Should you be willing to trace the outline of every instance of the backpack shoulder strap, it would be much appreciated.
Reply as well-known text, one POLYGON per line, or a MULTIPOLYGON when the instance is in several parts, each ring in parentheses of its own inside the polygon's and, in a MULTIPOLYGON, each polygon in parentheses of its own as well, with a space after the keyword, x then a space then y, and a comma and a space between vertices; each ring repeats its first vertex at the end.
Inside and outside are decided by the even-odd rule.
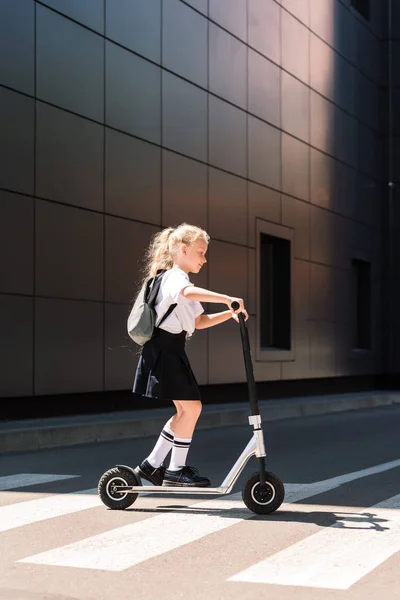
MULTIPOLYGON (((152 286, 148 294, 147 301, 148 305, 155 311, 155 305, 161 284, 163 276, 166 270, 159 270, 156 275, 152 279, 152 286)), ((177 305, 176 303, 170 305, 166 312, 156 326, 159 327, 173 311, 177 305)))
POLYGON ((161 327, 160 326, 173 311, 177 305, 177 303, 173 304, 172 303, 157 325, 157 327, 161 327))
POLYGON ((156 275, 149 279, 149 286, 147 290, 146 298, 146 302, 150 308, 154 309, 154 308, 159 291, 165 270, 159 270, 156 275))

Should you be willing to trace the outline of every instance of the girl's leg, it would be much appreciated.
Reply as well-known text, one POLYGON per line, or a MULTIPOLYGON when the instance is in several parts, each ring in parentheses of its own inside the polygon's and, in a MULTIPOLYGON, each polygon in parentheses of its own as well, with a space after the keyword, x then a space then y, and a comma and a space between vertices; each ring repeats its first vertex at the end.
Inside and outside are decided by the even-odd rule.
POLYGON ((156 469, 160 467, 167 456, 172 447, 174 439, 174 430, 181 416, 183 416, 184 411, 179 402, 175 402, 176 412, 166 423, 150 455, 145 459, 152 467, 156 469))
POLYGON ((173 424, 180 415, 180 409, 177 405, 177 413, 170 418, 164 426, 156 443, 150 455, 137 466, 135 470, 140 477, 147 480, 155 485, 162 485, 165 469, 163 466, 163 462, 172 448, 174 439, 173 424))
POLYGON ((173 401, 177 409, 177 413, 174 417, 171 426, 174 432, 174 440, 172 448, 171 459, 170 464, 165 474, 163 484, 165 486, 171 485, 190 486, 209 486, 211 482, 207 478, 200 476, 195 469, 186 466, 186 461, 194 430, 202 409, 202 405, 200 401, 173 401))
POLYGON ((202 410, 202 404, 200 400, 186 401, 181 401, 173 400, 174 404, 176 408, 177 412, 172 418, 171 427, 176 437, 192 438, 195 427, 202 410))
POLYGON ((171 426, 174 432, 174 439, 172 449, 170 464, 168 470, 176 471, 185 466, 187 457, 196 423, 201 413, 202 405, 200 401, 174 401, 177 411, 172 420, 171 426))
POLYGON ((171 427, 172 422, 174 417, 171 417, 166 423, 163 428, 157 441, 153 449, 149 455, 146 459, 151 466, 155 468, 159 468, 160 467, 170 451, 172 447, 174 439, 174 433, 171 427))

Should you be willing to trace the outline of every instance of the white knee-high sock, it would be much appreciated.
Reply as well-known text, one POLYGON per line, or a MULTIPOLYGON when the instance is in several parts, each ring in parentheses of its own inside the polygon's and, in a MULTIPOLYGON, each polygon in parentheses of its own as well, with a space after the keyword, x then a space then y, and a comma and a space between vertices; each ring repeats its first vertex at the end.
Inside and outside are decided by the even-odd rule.
POLYGON ((186 460, 192 439, 184 438, 179 438, 175 436, 174 439, 172 448, 170 464, 168 468, 170 470, 179 470, 186 465, 186 460))
POLYGON ((147 456, 147 461, 155 468, 160 467, 163 462, 171 449, 173 444, 174 438, 174 434, 170 427, 172 418, 168 420, 160 434, 160 435, 152 451, 148 457, 147 456))

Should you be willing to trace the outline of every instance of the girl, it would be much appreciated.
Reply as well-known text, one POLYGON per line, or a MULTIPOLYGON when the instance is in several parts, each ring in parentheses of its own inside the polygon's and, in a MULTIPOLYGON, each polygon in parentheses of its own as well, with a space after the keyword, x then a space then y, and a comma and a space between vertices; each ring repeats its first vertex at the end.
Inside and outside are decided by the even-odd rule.
POLYGON ((196 423, 200 415, 202 407, 199 388, 185 352, 185 342, 195 329, 202 329, 217 325, 233 318, 238 321, 238 313, 243 311, 246 321, 248 316, 242 299, 196 287, 189 280, 188 273, 199 273, 206 261, 209 237, 205 231, 198 227, 184 223, 175 228, 167 228, 154 236, 147 252, 145 270, 145 278, 153 276, 160 270, 165 270, 155 306, 158 324, 172 304, 176 304, 175 308, 159 326, 155 328, 153 337, 144 345, 135 376, 133 392, 146 396, 173 401, 177 412, 166 423, 155 446, 150 454, 136 469, 137 474, 155 485, 172 486, 210 486, 210 480, 200 475, 196 469, 185 464, 196 423), (229 311, 205 315, 200 302, 227 304, 229 311), (170 464, 166 471, 163 462, 172 448, 170 464), (236 312, 230 307, 235 299, 241 307, 236 312))

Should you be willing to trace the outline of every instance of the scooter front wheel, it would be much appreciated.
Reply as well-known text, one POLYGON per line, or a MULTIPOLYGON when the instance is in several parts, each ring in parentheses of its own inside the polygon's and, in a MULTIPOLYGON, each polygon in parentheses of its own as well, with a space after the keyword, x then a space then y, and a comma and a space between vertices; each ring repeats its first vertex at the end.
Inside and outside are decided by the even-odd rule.
POLYGON ((259 472, 256 472, 250 476, 243 486, 242 491, 242 497, 245 504, 251 511, 257 514, 270 514, 277 510, 281 505, 284 499, 285 493, 283 482, 277 476, 270 472, 265 472, 265 488, 261 489, 259 472))
POLYGON ((141 481, 130 470, 119 467, 114 467, 103 474, 98 483, 98 493, 102 501, 108 508, 116 510, 122 510, 127 508, 133 504, 138 497, 138 493, 131 493, 115 489, 118 487, 126 487, 141 486, 141 481))

